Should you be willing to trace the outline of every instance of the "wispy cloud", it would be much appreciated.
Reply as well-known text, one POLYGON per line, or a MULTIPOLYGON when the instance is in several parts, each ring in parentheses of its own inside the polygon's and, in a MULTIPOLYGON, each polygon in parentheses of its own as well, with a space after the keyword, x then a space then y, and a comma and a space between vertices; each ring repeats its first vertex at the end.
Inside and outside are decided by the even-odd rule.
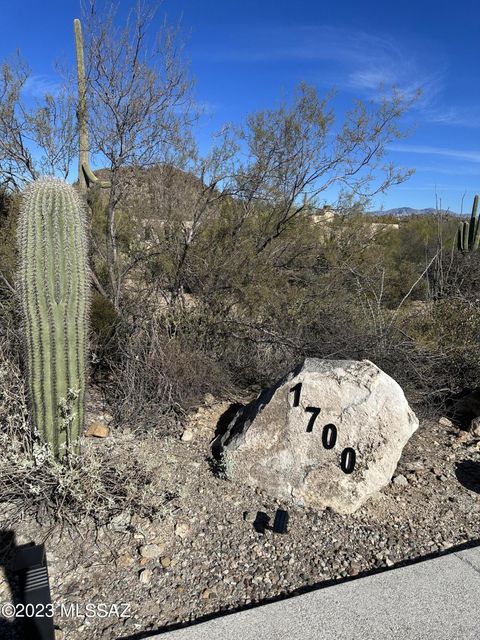
POLYGON ((476 163, 480 163, 480 151, 468 151, 460 149, 455 149, 424 145, 394 144, 387 147, 391 151, 405 153, 440 156, 447 158, 465 160, 476 163))
POLYGON ((445 166, 441 166, 437 164, 433 165, 416 165, 415 168, 416 173, 420 172, 445 175, 454 176, 463 176, 470 175, 479 176, 480 172, 479 168, 475 162, 468 164, 459 164, 456 162, 445 166))
POLYGON ((46 95, 52 95, 54 96, 58 94, 60 90, 60 84, 51 76, 43 74, 37 74, 29 77, 24 84, 23 89, 24 94, 33 98, 42 98, 46 95))
POLYGON ((449 126, 457 126, 473 128, 480 128, 480 109, 468 107, 449 106, 445 108, 438 108, 427 111, 426 118, 430 123, 441 124, 449 126))
POLYGON ((221 108, 221 104, 217 103, 206 100, 200 100, 197 104, 201 111, 204 116, 211 116, 217 113, 221 108))
POLYGON ((301 62, 307 63, 318 62, 328 63, 328 74, 334 76, 337 87, 362 93, 376 100, 380 95, 382 86, 386 88, 394 86, 408 98, 413 96, 418 88, 423 89, 422 106, 429 105, 442 88, 442 63, 437 59, 429 61, 424 52, 416 57, 409 48, 390 37, 358 30, 323 25, 303 26, 294 25, 290 27, 253 28, 244 39, 249 45, 230 43, 226 51, 203 52, 203 56, 213 61, 247 63, 301 62))
POLYGON ((435 183, 428 184, 415 186, 395 186, 395 191, 418 192, 425 192, 423 191, 434 193, 441 195, 440 192, 457 192, 462 193, 471 190, 471 188, 462 186, 458 186, 449 184, 435 183))

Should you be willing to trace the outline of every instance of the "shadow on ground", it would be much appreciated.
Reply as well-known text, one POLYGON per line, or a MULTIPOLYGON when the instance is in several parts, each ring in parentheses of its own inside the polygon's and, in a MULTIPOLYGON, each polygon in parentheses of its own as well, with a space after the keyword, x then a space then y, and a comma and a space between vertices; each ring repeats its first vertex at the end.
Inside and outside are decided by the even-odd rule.
POLYGON ((9 592, 2 604, 11 607, 11 614, 4 608, 1 615, 9 617, 0 617, 0 639, 5 640, 54 640, 54 622, 51 616, 51 612, 44 607, 51 602, 47 570, 44 557, 44 546, 31 543, 17 546, 14 530, 2 530, 0 534, 0 567, 3 571, 8 587, 9 592), (40 579, 39 569, 46 574, 40 579))
MULTIPOLYGON (((0 533, 0 567, 3 571, 8 584, 11 596, 11 605, 18 606, 22 601, 20 590, 16 577, 13 571, 13 563, 17 548, 14 531, 8 530, 2 530, 0 533)), ((0 638, 4 639, 21 640, 26 637, 23 622, 18 618, 6 618, 0 617, 0 638)))
POLYGON ((461 484, 469 490, 480 494, 480 462, 469 460, 457 464, 455 471, 456 477, 461 484))
POLYGON ((395 570, 399 568, 416 564, 429 560, 468 549, 480 546, 480 539, 453 547, 445 551, 437 552, 409 560, 403 561, 391 567, 387 567, 376 569, 361 573, 356 576, 335 580, 324 581, 316 584, 298 589, 287 595, 277 596, 254 603, 226 611, 222 611, 201 617, 192 622, 174 624, 158 628, 158 629, 122 637, 117 640, 142 640, 150 637, 167 633, 183 628, 197 625, 213 619, 236 613, 300 595, 321 589, 340 584, 357 580, 369 576, 395 570))

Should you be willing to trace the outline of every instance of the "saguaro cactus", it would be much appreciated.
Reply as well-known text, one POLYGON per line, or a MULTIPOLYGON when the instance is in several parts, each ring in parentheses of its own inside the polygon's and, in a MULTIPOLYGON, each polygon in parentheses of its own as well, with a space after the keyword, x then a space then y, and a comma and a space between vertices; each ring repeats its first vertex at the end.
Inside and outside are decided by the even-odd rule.
POLYGON ((480 232, 478 210, 479 196, 475 194, 470 221, 463 221, 458 228, 456 240, 458 250, 463 252, 470 251, 474 251, 478 250, 480 243, 480 232))
POLYGON ((86 98, 87 85, 85 75, 84 46, 80 19, 74 19, 74 31, 77 67, 78 96, 77 113, 77 117, 79 136, 79 152, 78 175, 79 188, 82 193, 86 193, 89 187, 95 184, 102 188, 110 188, 110 181, 102 181, 97 178, 90 167, 89 160, 89 151, 87 105, 87 96, 86 98))
POLYGON ((32 183, 25 191, 20 216, 18 237, 20 257, 19 290, 23 315, 29 396, 34 424, 46 440, 50 442, 56 455, 62 456, 62 445, 76 441, 83 428, 86 369, 88 295, 87 240, 83 207, 74 187, 54 178, 43 178, 32 183))

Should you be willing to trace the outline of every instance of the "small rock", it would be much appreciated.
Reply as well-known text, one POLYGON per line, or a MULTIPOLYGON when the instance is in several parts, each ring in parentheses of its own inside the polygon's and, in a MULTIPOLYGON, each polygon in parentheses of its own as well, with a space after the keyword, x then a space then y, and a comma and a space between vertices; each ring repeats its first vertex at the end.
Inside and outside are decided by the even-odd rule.
POLYGON ((189 526, 185 523, 178 523, 175 527, 175 535, 183 539, 187 538, 189 534, 190 530, 189 526))
POLYGON ((208 406, 210 406, 214 404, 215 402, 215 397, 210 393, 206 393, 204 397, 204 404, 208 406))
POLYGON ((134 562, 134 560, 130 553, 126 552, 123 552, 118 558, 118 563, 120 567, 126 568, 131 567, 134 562))
POLYGON ((171 565, 171 558, 167 557, 162 557, 161 560, 161 564, 163 568, 169 568, 171 565))
POLYGON ((393 479, 393 483, 400 486, 405 486, 409 484, 407 479, 404 475, 400 474, 393 479))
POLYGON ((147 568, 140 571, 139 575, 139 579, 140 583, 146 585, 150 583, 152 578, 153 572, 149 569, 147 568))
POLYGON ((165 549, 163 545, 153 544, 147 544, 140 547, 140 554, 142 558, 149 559, 153 559, 157 558, 161 556, 165 549))
POLYGON ((194 435, 193 431, 191 429, 187 429, 182 433, 181 440, 185 442, 189 442, 193 440, 194 435))
POLYGON ((467 441, 470 440, 471 436, 471 434, 469 432, 461 430, 462 431, 459 431, 456 437, 456 441, 462 443, 467 441))
POLYGON ((454 426, 452 421, 448 418, 444 416, 443 416, 439 419, 438 424, 440 425, 448 427, 452 427, 454 426))
POLYGON ((209 599, 211 594, 211 592, 207 589, 206 589, 202 592, 201 597, 203 599, 209 599))
POLYGON ((88 437, 105 438, 109 436, 109 429, 107 425, 101 422, 93 422, 86 428, 85 436, 88 437))
POLYGON ((480 437, 480 417, 475 417, 471 422, 470 431, 472 435, 476 437, 480 437))
POLYGON ((414 472, 423 471, 425 467, 424 468, 424 463, 420 460, 415 460, 417 461, 406 463, 405 466, 406 470, 412 472, 414 472))
POLYGON ((108 528, 114 531, 122 531, 126 529, 130 525, 131 521, 131 516, 129 512, 125 511, 116 515, 112 518, 108 524, 108 528))

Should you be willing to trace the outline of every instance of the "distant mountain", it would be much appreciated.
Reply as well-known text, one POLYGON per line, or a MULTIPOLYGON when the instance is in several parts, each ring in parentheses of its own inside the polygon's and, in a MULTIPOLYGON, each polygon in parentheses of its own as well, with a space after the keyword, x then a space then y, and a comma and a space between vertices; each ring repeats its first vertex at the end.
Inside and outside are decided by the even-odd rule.
MULTIPOLYGON (((434 208, 417 209, 409 207, 401 207, 387 210, 382 210, 370 212, 372 216, 373 215, 389 216, 400 217, 405 217, 415 215, 434 215, 438 211, 434 208)), ((453 216, 461 215, 457 213, 449 210, 441 210, 441 213, 453 216)))

